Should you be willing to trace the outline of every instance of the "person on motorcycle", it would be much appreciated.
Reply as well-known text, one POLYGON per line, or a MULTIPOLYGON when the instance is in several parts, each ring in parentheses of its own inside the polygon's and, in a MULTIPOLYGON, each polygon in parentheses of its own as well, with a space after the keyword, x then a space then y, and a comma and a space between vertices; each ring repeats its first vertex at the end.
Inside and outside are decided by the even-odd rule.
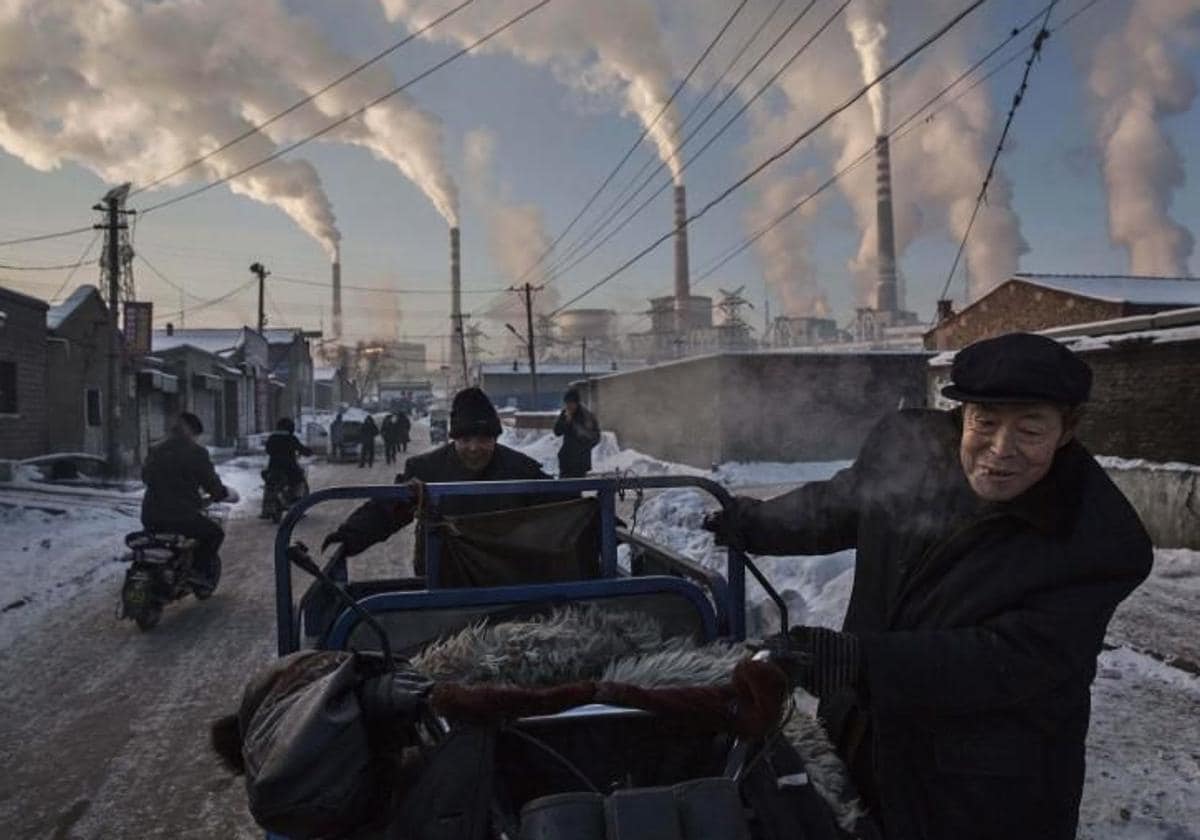
POLYGON ((201 496, 203 490, 212 501, 218 502, 235 495, 221 483, 206 449, 196 441, 205 429, 196 414, 185 412, 180 414, 167 438, 150 449, 141 475, 146 488, 142 504, 141 519, 146 531, 179 534, 196 540, 193 573, 203 584, 213 580, 214 562, 224 538, 223 529, 202 513, 205 503, 201 496))
POLYGON ((293 499, 305 481, 305 474, 297 459, 298 455, 311 456, 313 452, 295 437, 295 422, 285 416, 277 422, 276 430, 269 435, 265 445, 269 460, 263 475, 265 481, 273 472, 285 476, 289 497, 293 499))
MULTIPOLYGON (((499 417, 491 401, 480 388, 468 388, 456 394, 452 403, 448 443, 429 452, 409 458, 395 483, 412 483, 418 495, 422 483, 551 479, 535 460, 497 442, 502 430, 499 417)), ((416 512, 414 505, 370 501, 357 508, 347 520, 325 538, 322 550, 339 543, 348 556, 356 555, 378 542, 382 542, 414 520, 416 512)), ((508 495, 451 496, 441 501, 441 513, 453 516, 512 509, 561 500, 563 496, 508 495)), ((419 534, 413 562, 418 574, 423 573, 424 565, 423 545, 419 534)))

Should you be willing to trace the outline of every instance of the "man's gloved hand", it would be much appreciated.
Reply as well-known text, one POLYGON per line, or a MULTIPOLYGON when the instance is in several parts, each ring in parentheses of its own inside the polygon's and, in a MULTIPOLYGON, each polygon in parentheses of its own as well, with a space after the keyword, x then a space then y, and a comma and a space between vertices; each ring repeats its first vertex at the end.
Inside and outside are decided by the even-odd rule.
POLYGON ((767 644, 777 653, 773 659, 787 674, 789 679, 816 697, 823 699, 834 695, 846 688, 855 688, 859 684, 861 664, 858 639, 855 635, 821 627, 793 626, 786 635, 774 639, 775 644, 767 644))
POLYGON ((413 670, 400 669, 366 679, 359 689, 360 702, 368 720, 387 724, 406 725, 416 722, 433 684, 427 677, 413 670))
POLYGON ((333 545, 345 547, 346 543, 346 536, 338 529, 328 534, 324 539, 320 547, 321 554, 333 545))
POLYGON ((702 528, 714 534, 714 545, 721 546, 736 545, 740 540, 740 534, 736 533, 734 527, 723 508, 706 514, 702 522, 702 528))

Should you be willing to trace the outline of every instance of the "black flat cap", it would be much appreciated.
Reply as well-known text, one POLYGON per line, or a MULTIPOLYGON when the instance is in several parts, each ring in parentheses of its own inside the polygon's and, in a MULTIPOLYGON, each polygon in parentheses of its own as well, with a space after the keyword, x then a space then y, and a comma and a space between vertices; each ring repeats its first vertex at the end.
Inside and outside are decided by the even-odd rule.
POLYGON ((1046 402, 1077 405, 1088 400, 1092 381, 1092 372, 1089 366, 1068 348, 1050 338, 1028 333, 1012 333, 977 342, 961 350, 954 358, 951 373, 951 384, 943 387, 942 395, 963 402, 989 403, 1046 402))

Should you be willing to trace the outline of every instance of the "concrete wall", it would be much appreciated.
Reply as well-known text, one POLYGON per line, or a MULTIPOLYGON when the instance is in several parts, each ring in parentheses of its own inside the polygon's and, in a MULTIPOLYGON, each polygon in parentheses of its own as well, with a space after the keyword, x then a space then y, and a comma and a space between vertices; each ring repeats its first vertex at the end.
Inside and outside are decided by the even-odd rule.
POLYGON ((4 320, 0 327, 0 361, 15 363, 17 407, 16 413, 0 414, 0 458, 19 459, 46 453, 48 439, 46 422, 47 408, 45 396, 47 384, 46 304, 36 299, 0 288, 0 312, 4 312, 4 320))
POLYGON ((621 444, 664 459, 704 467, 726 461, 770 460, 775 461, 852 459, 874 422, 903 403, 911 407, 924 405, 927 353, 827 353, 796 351, 790 352, 727 354, 695 358, 599 378, 588 383, 589 401, 603 429, 615 432, 621 444))
POLYGON ((1183 465, 1137 465, 1105 462, 1106 471, 1139 513, 1156 547, 1200 549, 1200 467, 1190 467, 1183 465))
POLYGON ((48 444, 50 452, 87 452, 106 456, 107 402, 109 398, 109 359, 111 332, 108 309, 96 293, 83 301, 53 332, 47 348, 47 364, 48 444), (86 413, 86 392, 89 388, 100 391, 100 425, 88 425, 86 413))

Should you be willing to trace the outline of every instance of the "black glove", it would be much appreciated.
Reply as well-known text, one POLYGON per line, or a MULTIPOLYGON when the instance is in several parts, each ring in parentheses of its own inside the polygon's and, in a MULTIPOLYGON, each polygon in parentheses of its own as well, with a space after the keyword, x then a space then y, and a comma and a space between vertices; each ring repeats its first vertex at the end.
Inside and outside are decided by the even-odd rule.
POLYGON ((720 509, 706 514, 702 522, 702 528, 714 534, 714 543, 718 546, 738 545, 740 535, 735 532, 724 509, 720 509))
POLYGON ((415 723, 433 685, 432 681, 416 671, 401 669, 365 679, 359 690, 360 702, 368 720, 386 724, 406 725, 415 723))
POLYGON ((347 541, 346 537, 340 529, 332 532, 325 537, 320 548, 322 554, 331 546, 336 545, 346 546, 347 541))
POLYGON ((822 699, 832 696, 847 688, 856 688, 859 684, 861 664, 858 639, 854 634, 835 631, 824 627, 794 626, 781 641, 786 643, 786 652, 781 652, 776 662, 785 670, 791 680, 811 694, 822 699))

